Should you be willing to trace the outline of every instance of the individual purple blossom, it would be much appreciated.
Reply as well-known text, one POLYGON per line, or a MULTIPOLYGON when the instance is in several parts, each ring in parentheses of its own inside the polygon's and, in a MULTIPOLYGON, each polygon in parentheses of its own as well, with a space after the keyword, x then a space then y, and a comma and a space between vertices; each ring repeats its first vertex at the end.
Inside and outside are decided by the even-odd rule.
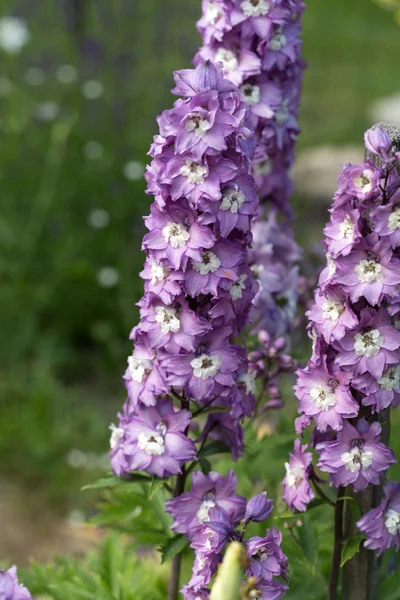
POLYGON ((327 344, 331 343, 335 340, 339 340, 344 337, 347 331, 357 326, 358 320, 350 305, 346 295, 338 287, 332 286, 328 286, 321 290, 317 290, 315 294, 315 303, 306 314, 318 335, 322 336, 327 344))
POLYGON ((0 570, 0 600, 32 600, 32 596, 26 587, 19 583, 17 575, 17 570, 15 565, 6 571, 1 569, 0 570))
POLYGON ((267 530, 265 537, 252 537, 247 543, 247 552, 250 563, 247 571, 248 575, 268 581, 272 581, 273 577, 282 577, 286 578, 288 573, 287 566, 287 558, 283 553, 280 546, 282 539, 281 533, 275 528, 271 530, 267 530))
POLYGON ((270 515, 273 509, 273 501, 267 498, 266 492, 262 492, 251 499, 247 504, 244 519, 245 523, 254 522, 261 522, 267 519, 270 515))
POLYGON ((360 165, 346 165, 343 170, 338 179, 339 185, 338 192, 335 196, 335 206, 341 206, 349 197, 355 197, 363 201, 370 199, 378 194, 379 184, 381 176, 381 170, 370 162, 367 161, 360 165))
POLYGON ((343 419, 356 417, 360 407, 353 397, 350 390, 351 374, 338 368, 329 370, 324 361, 318 366, 310 366, 306 369, 297 371, 298 379, 294 389, 299 402, 299 413, 313 418, 319 431, 323 432, 330 428, 336 431, 341 429, 343 425, 343 419))
POLYGON ((257 600, 279 600, 287 592, 289 588, 284 584, 279 581, 271 580, 273 581, 267 581, 260 579, 254 584, 254 588, 251 593, 253 593, 253 597, 257 600))
POLYGON ((382 472, 386 471, 396 460, 392 451, 380 442, 381 425, 374 421, 370 426, 365 419, 359 419, 354 428, 349 422, 345 421, 342 430, 338 432, 336 440, 324 442, 317 444, 316 449, 320 457, 318 466, 322 471, 330 473, 331 482, 337 487, 341 486, 352 485, 355 492, 363 490, 371 483, 378 486, 382 472))
POLYGON ((157 396, 167 393, 168 389, 166 382, 166 375, 161 366, 154 350, 150 349, 144 339, 141 343, 140 338, 136 344, 132 355, 128 357, 128 365, 124 377, 126 388, 133 407, 140 402, 148 406, 153 406, 156 402, 157 396))
POLYGON ((397 549, 400 547, 400 484, 392 481, 384 486, 384 490, 385 496, 377 508, 372 509, 363 515, 357 522, 358 529, 364 534, 368 536, 363 545, 368 549, 377 550, 378 556, 394 545, 397 549))
POLYGON ((386 309, 382 307, 377 311, 371 308, 362 309, 358 326, 347 333, 340 341, 334 342, 334 346, 339 352, 335 360, 338 365, 344 368, 351 368, 355 376, 368 372, 377 378, 381 377, 386 367, 390 365, 394 365, 399 362, 400 332, 390 324, 390 318, 386 309))
POLYGON ((383 160, 387 160, 392 147, 392 143, 389 134, 378 124, 365 132, 364 136, 365 146, 371 153, 381 157, 383 160))
POLYGON ((122 416, 119 427, 114 427, 111 442, 111 462, 115 473, 120 476, 126 476, 135 471, 146 471, 150 474, 162 478, 180 473, 184 462, 196 459, 196 449, 194 444, 185 434, 190 422, 191 414, 188 410, 175 410, 171 400, 166 399, 157 401, 156 406, 150 407, 136 408, 134 414, 122 416))
POLYGON ((374 231, 383 238, 388 239, 393 249, 397 249, 400 245, 400 193, 398 192, 394 194, 389 203, 378 206, 371 211, 371 221, 374 227, 374 231))
POLYGON ((301 445, 300 439, 296 439, 294 445, 294 452, 290 456, 289 462, 285 463, 286 473, 285 477, 282 482, 284 487, 283 498, 288 505, 290 509, 303 512, 307 509, 307 505, 315 498, 314 493, 309 483, 309 477, 312 469, 311 465, 312 461, 312 452, 306 452, 308 445, 301 445))
POLYGON ((359 226, 360 213, 358 209, 350 209, 343 207, 332 212, 331 221, 325 227, 323 231, 330 249, 331 256, 339 256, 337 255, 347 256, 352 249, 354 245, 361 237, 361 232, 359 226))
POLYGON ((380 412, 389 407, 396 408, 400 403, 400 365, 398 364, 387 368, 378 380, 368 373, 359 376, 352 381, 352 385, 355 389, 359 390, 365 394, 362 399, 362 405, 371 407, 371 412, 380 412))
POLYGON ((186 534, 190 539, 196 526, 210 521, 210 510, 215 507, 221 507, 235 523, 237 523, 244 517, 246 502, 244 498, 236 494, 237 480, 232 470, 224 477, 212 470, 207 476, 200 471, 195 471, 192 476, 192 485, 191 490, 165 503, 166 509, 174 519, 172 530, 186 534))

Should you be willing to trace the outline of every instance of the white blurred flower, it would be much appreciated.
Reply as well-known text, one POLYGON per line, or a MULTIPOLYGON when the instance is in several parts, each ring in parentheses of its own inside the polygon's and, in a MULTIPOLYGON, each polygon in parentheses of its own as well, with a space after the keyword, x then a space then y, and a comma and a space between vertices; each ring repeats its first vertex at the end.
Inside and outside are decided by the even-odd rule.
POLYGON ((102 229, 108 226, 110 220, 110 216, 107 210, 100 208, 96 208, 91 210, 88 214, 88 224, 95 229, 102 229))
POLYGON ((124 166, 123 171, 126 178, 132 181, 141 179, 144 173, 145 168, 143 164, 137 161, 128 161, 124 166))
POLYGON ((97 280, 98 284, 102 287, 109 288, 114 287, 118 284, 119 280, 119 274, 117 270, 113 267, 106 266, 99 269, 97 273, 97 280))
POLYGON ((12 83, 8 78, 1 76, 0 77, 0 96, 4 96, 2 97, 9 96, 12 92, 14 87, 12 83))
POLYGON ((75 67, 71 65, 65 64, 67 65, 60 65, 56 70, 56 76, 59 82, 65 84, 73 83, 77 78, 77 71, 75 67))
POLYGON ((84 153, 87 159, 92 160, 100 159, 104 152, 104 148, 103 147, 99 142, 95 141, 88 141, 84 148, 84 153))
POLYGON ((37 106, 35 110, 35 114, 38 119, 42 121, 51 121, 55 120, 58 116, 60 111, 60 106, 56 103, 51 101, 47 101, 42 103, 37 106))
POLYGON ((87 464, 87 458, 86 454, 82 451, 78 449, 71 449, 68 453, 66 457, 66 462, 70 467, 75 469, 86 468, 87 464))
POLYGON ((6 16, 0 19, 0 47, 6 52, 12 54, 18 53, 30 40, 30 33, 25 21, 17 17, 10 16, 6 16))
POLYGON ((46 76, 43 70, 37 67, 31 67, 26 71, 25 78, 26 81, 29 85, 38 86, 42 85, 45 82, 46 76))
POLYGON ((91 100, 97 99, 103 95, 104 91, 103 84, 99 81, 93 80, 89 80, 83 84, 82 88, 82 92, 86 99, 91 100))
POLYGON ((77 526, 81 525, 85 523, 86 519, 84 512, 80 510, 71 510, 69 514, 68 515, 67 519, 71 525, 76 526, 77 526))

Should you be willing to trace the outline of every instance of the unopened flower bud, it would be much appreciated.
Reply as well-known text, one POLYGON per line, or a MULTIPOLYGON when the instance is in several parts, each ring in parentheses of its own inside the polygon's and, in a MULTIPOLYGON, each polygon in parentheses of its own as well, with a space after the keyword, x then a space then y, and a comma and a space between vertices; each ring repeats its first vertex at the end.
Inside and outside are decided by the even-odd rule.
POLYGON ((262 492, 251 499, 248 503, 246 509, 244 521, 247 522, 253 521, 256 522, 261 522, 267 519, 270 515, 273 509, 273 501, 267 498, 266 492, 262 492))
POLYGON ((388 133, 381 126, 377 125, 365 131, 364 137, 365 145, 368 150, 372 153, 381 157, 382 158, 387 159, 392 145, 391 140, 388 133))

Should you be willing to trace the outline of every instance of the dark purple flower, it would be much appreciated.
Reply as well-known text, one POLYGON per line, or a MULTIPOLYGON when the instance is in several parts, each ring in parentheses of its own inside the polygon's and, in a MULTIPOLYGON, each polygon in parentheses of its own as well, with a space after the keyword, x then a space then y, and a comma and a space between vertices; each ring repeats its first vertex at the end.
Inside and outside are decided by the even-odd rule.
POLYGON ((237 479, 233 471, 229 471, 225 478, 213 470, 206 476, 200 471, 195 471, 192 476, 192 485, 191 490, 165 503, 166 509, 174 518, 172 529, 180 533, 185 533, 191 540, 194 528, 200 524, 210 522, 210 509, 220 507, 226 512, 233 523, 237 524, 244 516, 246 502, 244 498, 236 494, 237 479))
POLYGON ((371 510, 362 516, 357 522, 357 526, 362 533, 367 535, 368 539, 364 542, 364 546, 371 550, 377 550, 378 555, 395 545, 397 549, 400 547, 400 484, 392 481, 384 486, 385 497, 381 502, 378 507, 371 510))
POLYGON ((302 445, 300 440, 296 439, 294 445, 294 453, 290 455, 289 463, 285 463, 286 473, 285 477, 282 482, 284 487, 283 498, 288 505, 290 509, 304 512, 307 508, 307 505, 315 498, 314 493, 309 483, 309 476, 311 471, 312 453, 307 451, 308 445, 302 445))
POLYGON ((254 589, 250 593, 252 594, 251 598, 255 600, 279 600, 287 592, 289 588, 284 584, 279 581, 271 580, 273 581, 266 581, 260 578, 254 585, 254 589))
POLYGON ((352 484, 355 492, 365 489, 369 483, 379 484, 381 474, 396 462, 393 452, 380 441, 381 425, 375 421, 370 425, 363 419, 359 419, 355 427, 344 421, 342 430, 337 433, 337 440, 318 443, 316 449, 320 456, 318 466, 322 471, 330 473, 331 483, 338 487, 352 484))
POLYGON ((17 571, 16 567, 14 566, 7 571, 0 569, 0 600, 32 600, 32 597, 28 589, 18 582, 17 571))

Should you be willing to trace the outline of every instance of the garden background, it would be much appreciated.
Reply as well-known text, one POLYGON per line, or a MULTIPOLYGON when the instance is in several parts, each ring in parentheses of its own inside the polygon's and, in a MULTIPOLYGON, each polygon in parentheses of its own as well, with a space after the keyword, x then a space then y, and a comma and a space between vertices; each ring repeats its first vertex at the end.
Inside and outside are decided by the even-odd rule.
MULTIPOLYGON (((139 251, 143 234, 142 215, 147 214, 150 200, 144 193, 143 172, 149 145, 156 130, 155 116, 171 105, 172 71, 188 67, 200 41, 194 25, 200 13, 200 0, 0 0, 0 17, 12 14, 25 20, 31 38, 19 54, 12 55, 0 49, 0 432, 0 563, 16 562, 25 568, 29 558, 46 561, 57 554, 78 553, 97 543, 102 534, 86 523, 96 512, 97 492, 80 492, 82 486, 102 476, 108 469, 108 428, 123 400, 124 389, 121 378, 131 346, 128 335, 137 318, 136 304, 143 291, 139 277, 144 255, 139 251)), ((300 116, 301 128, 295 172, 296 192, 293 202, 298 242, 306 248, 304 272, 315 278, 322 263, 321 234, 341 164, 363 158, 362 138, 364 130, 379 120, 400 123, 399 28, 392 12, 369 0, 308 0, 304 23, 304 57, 308 61, 300 116)), ((239 462, 240 491, 250 492, 255 479, 274 496, 285 471, 283 466, 294 439, 293 418, 297 406, 286 381, 286 409, 259 424, 256 438, 249 439, 250 479, 243 461, 239 462)), ((312 562, 320 543, 328 561, 332 545, 312 515, 304 526, 304 542, 312 562)), ((305 360, 310 350, 306 340, 296 357, 305 360)), ((394 433, 392 445, 400 457, 400 438, 394 433)), ((400 468, 393 467, 391 476, 399 478, 400 468)), ((319 598, 318 583, 314 587, 312 598, 319 598)), ((399 599, 389 591, 383 600, 399 599)), ((230 466, 227 459, 221 463, 222 471, 230 466)))

